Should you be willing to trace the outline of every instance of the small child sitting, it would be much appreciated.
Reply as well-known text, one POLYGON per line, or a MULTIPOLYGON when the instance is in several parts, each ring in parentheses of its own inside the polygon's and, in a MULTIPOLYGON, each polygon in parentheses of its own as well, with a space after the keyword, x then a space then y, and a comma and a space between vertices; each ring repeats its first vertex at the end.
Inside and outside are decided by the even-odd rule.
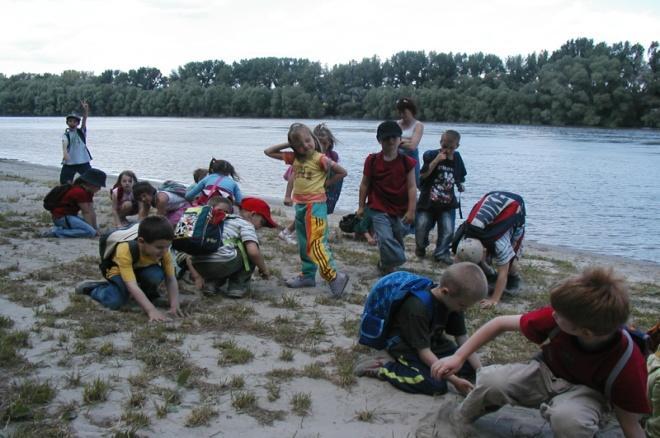
POLYGON ((339 224, 340 229, 345 233, 354 234, 354 238, 358 240, 362 239, 366 240, 369 245, 376 245, 377 243, 373 235, 372 222, 368 211, 367 209, 361 218, 353 213, 343 216, 339 224))
POLYGON ((112 214, 113 226, 118 227, 128 225, 127 216, 138 214, 138 204, 133 197, 132 191, 134 184, 138 182, 135 173, 129 170, 125 170, 119 174, 116 182, 110 192, 112 203, 112 214))
POLYGON ((151 216, 141 221, 138 228, 138 236, 136 241, 118 243, 111 260, 112 264, 105 274, 107 281, 83 281, 76 286, 76 293, 88 295, 106 307, 115 310, 126 304, 131 297, 136 301, 148 316, 150 321, 164 321, 169 319, 155 307, 151 300, 159 297, 158 289, 161 283, 165 281, 170 307, 168 314, 172 316, 182 316, 179 304, 179 293, 172 258, 169 249, 174 236, 173 228, 166 218, 159 216, 151 216), (131 245, 137 245, 138 260, 134 260, 131 249, 131 245))
MULTIPOLYGON (((447 380, 462 394, 467 394, 472 388, 472 383, 464 378, 455 376, 435 378, 431 376, 431 367, 442 357, 451 356, 467 339, 464 311, 484 298, 487 292, 487 280, 481 269, 473 263, 463 262, 452 265, 445 270, 438 285, 434 285, 430 291, 433 298, 433 315, 429 312, 425 304, 413 294, 409 294, 394 313, 387 333, 388 344, 387 351, 395 360, 372 359, 359 364, 355 371, 357 375, 379 378, 406 392, 433 395, 447 393, 447 380), (445 333, 454 336, 456 344, 445 337, 445 333)), ((471 355, 468 364, 460 372, 461 376, 474 379, 475 371, 482 367, 477 355, 471 355)))
MULTIPOLYGON (((186 255, 176 256, 180 267, 184 259, 197 288, 202 289, 205 282, 213 282, 215 291, 227 283, 226 296, 233 298, 241 298, 248 292, 253 271, 257 267, 262 278, 267 279, 270 274, 260 250, 256 230, 265 226, 272 228, 277 226, 270 214, 270 208, 266 202, 257 198, 248 197, 243 199, 238 215, 229 214, 224 218, 222 238, 223 244, 214 254, 193 256, 186 255)), ((216 195, 209 200, 208 205, 226 212, 232 208, 230 201, 226 198, 216 195)))
POLYGON ((541 351, 537 357, 529 362, 485 367, 479 373, 476 386, 455 412, 451 412, 443 421, 466 434, 469 423, 488 413, 508 404, 540 409, 541 415, 548 421, 555 437, 592 437, 598 433, 600 421, 612 405, 625 437, 643 437, 644 433, 639 422, 640 414, 650 413, 651 409, 646 394, 647 372, 642 353, 623 327, 628 320, 630 309, 627 287, 622 279, 614 275, 611 269, 593 268, 563 281, 550 291, 550 305, 521 315, 499 316, 482 326, 450 357, 441 360, 432 366, 431 374, 436 379, 445 378, 460 370, 465 360, 486 344, 504 332, 517 331, 534 343, 541 345, 541 351), (631 353, 623 364, 619 362, 631 343, 631 353))

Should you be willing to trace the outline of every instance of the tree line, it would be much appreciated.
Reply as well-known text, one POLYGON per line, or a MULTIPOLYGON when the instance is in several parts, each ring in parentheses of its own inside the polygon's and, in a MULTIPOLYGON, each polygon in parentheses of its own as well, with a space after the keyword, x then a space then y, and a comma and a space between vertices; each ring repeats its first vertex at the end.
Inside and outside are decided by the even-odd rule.
POLYGON ((492 54, 441 53, 418 51, 399 52, 384 61, 374 57, 327 67, 306 59, 268 57, 243 60, 229 64, 219 60, 190 62, 165 75, 158 68, 142 67, 127 71, 107 70, 97 75, 89 72, 66 70, 59 75, 23 73, 10 76, 0 74, 0 116, 50 116, 66 114, 76 108, 81 98, 90 101, 95 116, 250 117, 317 118, 357 118, 382 119, 395 117, 395 100, 408 95, 417 101, 421 120, 459 122, 616 127, 643 127, 660 128, 660 54, 658 42, 653 42, 648 49, 637 43, 595 44, 592 39, 580 38, 567 42, 556 51, 513 56, 503 60, 492 54))

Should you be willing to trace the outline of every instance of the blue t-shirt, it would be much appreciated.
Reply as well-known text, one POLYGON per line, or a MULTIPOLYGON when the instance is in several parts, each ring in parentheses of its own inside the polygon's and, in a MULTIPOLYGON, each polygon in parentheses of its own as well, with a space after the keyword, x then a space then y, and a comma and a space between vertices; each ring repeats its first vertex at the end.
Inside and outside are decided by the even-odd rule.
POLYGON ((242 194, 238 185, 231 177, 214 173, 208 175, 187 191, 185 198, 189 201, 191 201, 201 193, 203 189, 208 188, 216 184, 219 178, 221 178, 218 186, 226 197, 230 197, 233 198, 233 203, 239 205, 242 201, 242 194))

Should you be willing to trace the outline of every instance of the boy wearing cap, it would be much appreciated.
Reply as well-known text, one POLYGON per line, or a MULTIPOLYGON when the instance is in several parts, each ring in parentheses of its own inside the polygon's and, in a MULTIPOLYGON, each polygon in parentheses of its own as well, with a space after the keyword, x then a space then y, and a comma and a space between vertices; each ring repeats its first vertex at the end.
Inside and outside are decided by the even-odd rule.
POLYGON ((391 273, 406 261, 403 242, 407 226, 414 223, 416 202, 415 160, 407 156, 398 153, 398 147, 401 141, 402 130, 395 121, 385 121, 378 126, 376 137, 382 148, 381 152, 369 155, 366 159, 359 191, 359 205, 356 214, 360 218, 365 212, 365 206, 369 208, 369 212, 377 239, 380 255, 379 268, 383 274, 391 273))
POLYGON ((43 237, 94 237, 99 235, 93 201, 93 196, 106 184, 106 174, 99 169, 91 168, 82 174, 62 196, 51 211, 54 227, 43 235, 43 237), (78 216, 78 211, 82 212, 82 217, 78 216))
MULTIPOLYGON (((217 251, 209 255, 186 256, 190 263, 187 263, 197 287, 203 287, 204 281, 213 283, 216 290, 227 283, 226 296, 233 298, 241 298, 248 292, 253 271, 257 267, 262 278, 267 279, 270 275, 259 247, 259 243, 256 230, 265 227, 274 228, 278 226, 271 216, 269 204, 259 198, 247 197, 242 200, 238 215, 231 214, 227 215, 224 221, 222 238, 223 244, 217 251)), ((221 205, 230 202, 225 198, 217 196, 210 199, 208 205, 230 212, 231 205, 221 205)), ((180 266, 182 260, 178 258, 180 266)))
POLYGON ((86 123, 89 112, 89 104, 84 100, 80 102, 83 109, 82 119, 78 114, 72 113, 66 117, 66 121, 67 127, 62 137, 62 154, 63 152, 62 167, 60 177, 60 184, 71 183, 76 173, 81 174, 91 168, 90 162, 92 157, 86 145, 86 123))

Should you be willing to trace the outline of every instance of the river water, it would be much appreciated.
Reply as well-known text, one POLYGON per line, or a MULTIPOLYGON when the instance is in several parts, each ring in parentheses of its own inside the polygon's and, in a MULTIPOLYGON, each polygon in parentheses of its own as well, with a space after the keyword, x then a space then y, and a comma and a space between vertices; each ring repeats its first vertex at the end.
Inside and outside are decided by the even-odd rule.
MULTIPOLYGON (((465 162, 468 174, 462 201, 464 216, 481 195, 492 190, 506 190, 521 194, 527 203, 527 238, 538 242, 593 251, 599 253, 660 262, 660 130, 627 130, 433 123, 427 122, 419 151, 437 148, 442 130, 456 128, 462 135, 459 151, 465 162)), ((193 169, 207 166, 211 157, 227 159, 235 166, 241 178, 240 187, 245 194, 282 198, 285 189, 284 164, 266 157, 262 152, 267 146, 286 141, 287 128, 294 120, 274 119, 89 118, 88 125, 88 145, 94 157, 93 165, 111 174, 132 168, 140 178, 163 180, 174 179, 191 184, 193 169)), ((61 136, 65 128, 64 117, 32 117, 28 118, 0 118, 0 157, 17 159, 44 165, 60 166, 61 157, 61 136)), ((349 171, 338 206, 342 210, 355 210, 364 159, 368 153, 380 150, 374 135, 378 121, 329 120, 328 125, 340 142, 336 147, 342 165, 349 171)), ((319 121, 304 120, 311 127, 319 121)))

